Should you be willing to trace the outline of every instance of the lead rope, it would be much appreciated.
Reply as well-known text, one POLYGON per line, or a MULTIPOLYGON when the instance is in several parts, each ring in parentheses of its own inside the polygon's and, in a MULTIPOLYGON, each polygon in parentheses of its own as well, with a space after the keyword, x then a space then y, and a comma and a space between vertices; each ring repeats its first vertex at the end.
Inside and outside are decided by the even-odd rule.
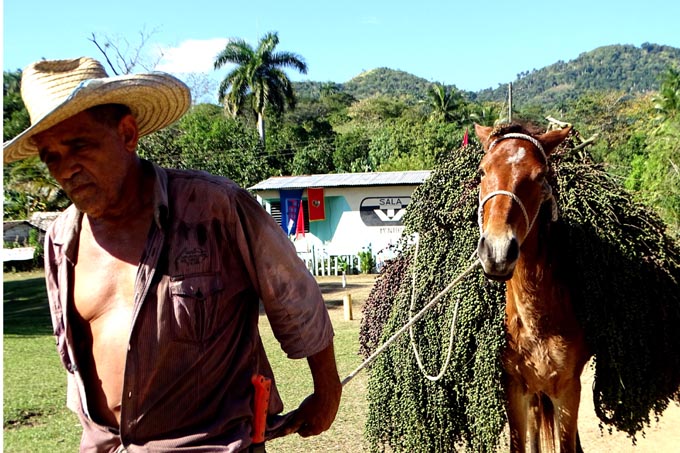
POLYGON ((403 326, 379 347, 361 364, 340 382, 343 386, 353 379, 361 370, 374 361, 377 357, 382 352, 397 339, 416 322, 424 316, 426 312, 439 302, 449 291, 480 265, 479 260, 475 260, 463 273, 454 280, 431 300, 414 316, 403 326))
MULTIPOLYGON (((455 327, 460 300, 458 297, 454 306, 454 311, 450 329, 449 343, 445 361, 440 370, 439 374, 435 375, 430 375, 425 369, 420 356, 413 331, 412 324, 409 327, 410 343, 413 350, 416 361, 419 368, 425 378, 433 382, 440 380, 444 375, 449 365, 453 347, 455 334, 455 327)), ((417 274, 417 260, 419 248, 419 236, 416 236, 416 240, 413 263, 412 290, 411 295, 411 303, 409 313, 409 319, 410 321, 415 305, 415 301, 417 274)), ((451 285, 449 290, 453 288, 451 285)))

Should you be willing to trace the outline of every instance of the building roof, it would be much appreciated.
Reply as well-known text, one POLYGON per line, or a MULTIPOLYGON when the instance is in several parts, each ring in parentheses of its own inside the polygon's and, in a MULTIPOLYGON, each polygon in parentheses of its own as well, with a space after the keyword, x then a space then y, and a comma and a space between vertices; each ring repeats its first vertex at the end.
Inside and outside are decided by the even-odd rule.
POLYGON ((416 171, 380 172, 356 173, 326 174, 277 177, 272 177, 249 188, 256 191, 261 190, 294 189, 302 189, 310 187, 326 187, 376 186, 397 185, 418 185, 423 183, 429 176, 431 172, 430 170, 416 171))
POLYGON ((60 212, 34 212, 31 216, 28 222, 32 225, 43 231, 47 231, 52 222, 62 213, 60 212))

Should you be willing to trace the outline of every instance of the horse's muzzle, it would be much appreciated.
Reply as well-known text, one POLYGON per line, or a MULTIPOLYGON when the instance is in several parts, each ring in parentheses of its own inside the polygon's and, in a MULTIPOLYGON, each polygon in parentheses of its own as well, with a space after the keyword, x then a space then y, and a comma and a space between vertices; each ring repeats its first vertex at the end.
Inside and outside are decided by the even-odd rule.
POLYGON ((491 280, 502 281, 507 281, 512 277, 517 260, 519 256, 519 243, 515 236, 505 237, 489 237, 483 233, 479 241, 477 251, 485 276, 491 280))

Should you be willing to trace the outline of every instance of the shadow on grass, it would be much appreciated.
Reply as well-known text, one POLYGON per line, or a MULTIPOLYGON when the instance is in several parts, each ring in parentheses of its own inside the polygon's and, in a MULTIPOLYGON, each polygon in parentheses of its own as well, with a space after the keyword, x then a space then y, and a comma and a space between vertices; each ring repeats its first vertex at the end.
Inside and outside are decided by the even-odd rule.
POLYGON ((4 320, 3 324, 4 334, 23 335, 52 335, 52 328, 44 278, 36 278, 3 282, 4 299, 3 304, 4 320))

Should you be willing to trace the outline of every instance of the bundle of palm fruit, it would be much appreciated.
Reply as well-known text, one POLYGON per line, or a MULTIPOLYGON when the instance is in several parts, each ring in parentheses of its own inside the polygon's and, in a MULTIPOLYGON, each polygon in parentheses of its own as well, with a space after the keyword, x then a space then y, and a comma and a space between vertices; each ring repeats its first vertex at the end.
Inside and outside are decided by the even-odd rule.
MULTIPOLYGON (((550 181, 557 200, 560 216, 555 227, 560 233, 559 249, 564 275, 571 289, 576 311, 594 356, 595 380, 593 395, 596 411, 602 426, 624 431, 633 438, 680 393, 680 249, 665 232, 664 225, 652 211, 633 200, 631 195, 580 148, 578 133, 574 132, 550 157, 550 181)), ((501 379, 501 354, 504 347, 504 284, 488 282, 478 270, 465 278, 414 326, 412 335, 403 335, 377 358, 369 370, 369 413, 365 431, 372 451, 496 451, 506 420, 501 379), (426 373, 436 375, 446 365, 450 347, 451 359, 440 380, 425 379, 414 357, 417 350, 426 373), (451 324, 455 317, 455 341, 449 343, 451 324)), ((410 317, 469 267, 479 236, 477 219, 478 189, 477 167, 483 155, 482 147, 474 142, 443 157, 428 179, 414 192, 407 216, 400 255, 383 269, 365 305, 360 334, 361 353, 367 356, 408 321, 410 317), (412 238, 416 232, 419 238, 417 253, 412 238)))

